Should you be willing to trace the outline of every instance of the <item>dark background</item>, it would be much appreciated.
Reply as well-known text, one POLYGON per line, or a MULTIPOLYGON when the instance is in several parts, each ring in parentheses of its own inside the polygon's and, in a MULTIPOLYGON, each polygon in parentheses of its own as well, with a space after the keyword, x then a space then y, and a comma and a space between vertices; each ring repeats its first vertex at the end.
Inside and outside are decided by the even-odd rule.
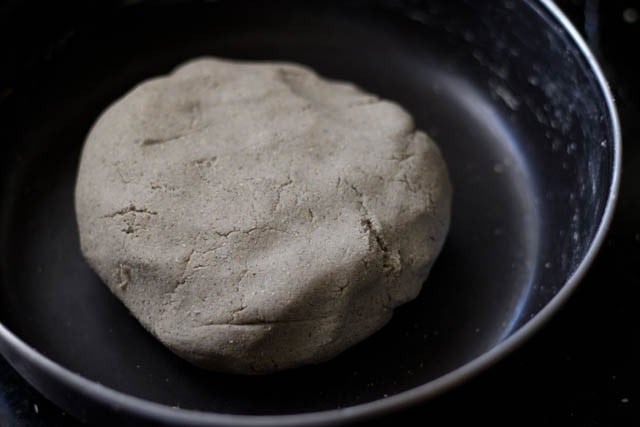
MULTIPOLYGON (((637 397, 638 379, 632 363, 639 361, 637 327, 640 323, 634 287, 640 284, 640 112, 640 2, 631 0, 558 0, 557 2, 586 38, 603 66, 617 100, 623 131, 624 160, 621 195, 611 231, 596 261, 585 280, 563 309, 530 341, 506 359, 461 387, 411 410, 361 424, 367 426, 395 423, 399 425, 449 425, 474 423, 496 425, 628 426, 640 425, 637 397)), ((0 426, 30 427, 35 426, 80 426, 77 422, 50 403, 23 381, 4 360, 0 357, 0 426)))

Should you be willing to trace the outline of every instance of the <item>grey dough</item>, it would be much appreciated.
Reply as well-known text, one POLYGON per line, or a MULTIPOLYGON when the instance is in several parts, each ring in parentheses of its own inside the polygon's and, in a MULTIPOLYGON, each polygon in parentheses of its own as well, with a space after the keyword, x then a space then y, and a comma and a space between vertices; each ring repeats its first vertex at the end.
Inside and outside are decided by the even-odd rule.
POLYGON ((443 243, 449 226, 451 191, 446 166, 436 145, 423 132, 416 130, 411 116, 396 104, 366 93, 351 84, 326 80, 303 66, 286 63, 235 62, 205 57, 185 64, 169 75, 145 81, 109 107, 96 122, 84 145, 74 196, 82 251, 89 264, 137 319, 169 349, 194 364, 207 369, 247 374, 266 373, 327 360, 380 329, 391 318, 394 308, 416 297, 443 243))

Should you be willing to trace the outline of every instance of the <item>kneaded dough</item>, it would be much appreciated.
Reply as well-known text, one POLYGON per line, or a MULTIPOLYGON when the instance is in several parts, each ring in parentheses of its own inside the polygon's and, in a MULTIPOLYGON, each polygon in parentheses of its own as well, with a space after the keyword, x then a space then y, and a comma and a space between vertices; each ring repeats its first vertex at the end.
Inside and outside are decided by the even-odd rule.
POLYGON ((288 63, 237 62, 205 57, 182 65, 171 74, 143 82, 111 106, 101 116, 89 134, 82 153, 75 195, 76 210, 82 251, 89 264, 146 329, 179 356, 205 369, 249 374, 266 373, 327 360, 375 332, 391 318, 394 308, 416 297, 444 241, 449 226, 451 189, 444 161, 436 145, 422 132, 415 129, 412 117, 398 105, 364 92, 351 84, 324 79, 306 67, 288 63))

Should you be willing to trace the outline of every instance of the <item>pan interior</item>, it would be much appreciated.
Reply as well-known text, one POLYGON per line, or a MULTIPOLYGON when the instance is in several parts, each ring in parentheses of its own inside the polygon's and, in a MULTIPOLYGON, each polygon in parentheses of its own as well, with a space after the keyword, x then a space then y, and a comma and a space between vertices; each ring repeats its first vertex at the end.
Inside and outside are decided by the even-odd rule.
POLYGON ((114 389, 166 405, 199 410, 246 414, 284 414, 339 408, 382 398, 428 382, 488 351, 537 313, 564 284, 588 248, 601 217, 611 175, 610 132, 601 111, 606 111, 596 82, 574 46, 560 29, 554 29, 541 8, 525 2, 515 10, 512 2, 364 2, 225 1, 212 3, 127 2, 135 5, 87 15, 55 49, 14 79, 15 89, 0 102, 0 127, 5 142, 2 159, 0 321, 28 344, 69 370, 114 389), (84 263, 79 248, 73 205, 73 190, 80 149, 88 130, 100 112, 139 81, 166 72, 183 61, 204 54, 240 59, 277 59, 306 63, 325 76, 352 81, 371 92, 399 102, 413 114, 418 126, 436 138, 447 161, 455 191, 451 231, 443 251, 418 299, 398 309, 392 321, 378 333, 328 363, 268 376, 243 377, 204 372, 175 357, 144 330, 84 263))

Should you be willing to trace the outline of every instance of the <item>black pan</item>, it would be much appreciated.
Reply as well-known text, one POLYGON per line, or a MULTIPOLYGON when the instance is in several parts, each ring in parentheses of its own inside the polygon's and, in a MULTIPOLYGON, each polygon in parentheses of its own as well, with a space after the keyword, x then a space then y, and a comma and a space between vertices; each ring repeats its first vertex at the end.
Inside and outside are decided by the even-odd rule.
POLYGON ((31 384, 66 410, 93 423, 131 425, 152 422, 163 425, 299 425, 338 423, 397 409, 434 396, 481 371, 523 342, 558 309, 577 285, 597 251, 610 220, 619 182, 620 140, 614 104, 600 70, 578 34, 551 1, 429 1, 361 0, 316 2, 235 0, 211 2, 109 2, 92 9, 84 2, 38 6, 13 2, 0 8, 3 64, 0 76, 0 132, 2 136, 0 252, 0 351, 31 384), (104 286, 81 258, 72 200, 79 150, 93 121, 106 106, 144 78, 165 73, 184 60, 203 54, 245 59, 276 59, 303 62, 328 77, 348 80, 405 106, 439 143, 449 165, 455 190, 451 233, 420 298, 398 309, 392 321, 381 331, 328 363, 267 376, 245 377, 203 372, 176 357, 150 336, 104 286))

